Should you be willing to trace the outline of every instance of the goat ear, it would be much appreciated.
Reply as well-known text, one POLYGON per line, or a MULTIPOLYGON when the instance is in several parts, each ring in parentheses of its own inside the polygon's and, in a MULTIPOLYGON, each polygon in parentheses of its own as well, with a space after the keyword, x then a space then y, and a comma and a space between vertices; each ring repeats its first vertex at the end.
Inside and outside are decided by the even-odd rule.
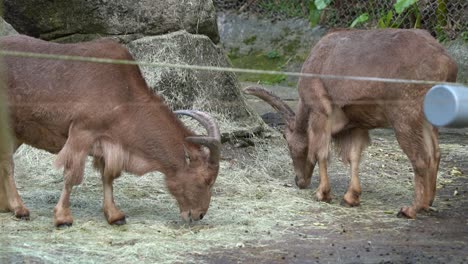
POLYGON ((188 151, 185 145, 185 143, 183 146, 185 159, 186 165, 189 166, 191 161, 191 159, 188 151))

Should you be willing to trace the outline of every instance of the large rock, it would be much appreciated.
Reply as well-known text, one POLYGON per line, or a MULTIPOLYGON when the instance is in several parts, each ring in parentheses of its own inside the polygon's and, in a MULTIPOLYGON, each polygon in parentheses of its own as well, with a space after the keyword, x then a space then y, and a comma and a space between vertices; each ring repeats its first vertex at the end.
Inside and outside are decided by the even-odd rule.
POLYGON ((444 44, 448 52, 457 63, 458 67, 458 71, 457 82, 462 83, 468 85, 468 42, 461 37, 457 39, 444 44))
MULTIPOLYGON (((263 130, 264 124, 258 116, 245 102, 240 90, 235 74, 229 72, 183 69, 178 68, 141 66, 144 77, 151 88, 161 94, 173 109, 198 109, 212 113, 217 118, 224 136, 244 134, 263 130)), ((145 62, 198 65, 224 67, 229 67, 230 63, 222 51, 206 36, 191 34, 185 31, 180 31, 171 34, 142 38, 126 44, 136 60, 145 62)))
POLYGON ((215 9, 211 0, 143 0, 139 1, 129 0, 78 0, 56 1, 32 0, 4 0, 4 17, 18 32, 48 40, 58 40, 64 42, 74 42, 92 39, 102 36, 130 36, 126 39, 134 39, 143 36, 158 35, 183 29, 189 32, 209 36, 216 44, 219 40, 215 9))
POLYGON ((0 36, 15 35, 19 34, 18 33, 13 27, 2 18, 0 16, 0 36))

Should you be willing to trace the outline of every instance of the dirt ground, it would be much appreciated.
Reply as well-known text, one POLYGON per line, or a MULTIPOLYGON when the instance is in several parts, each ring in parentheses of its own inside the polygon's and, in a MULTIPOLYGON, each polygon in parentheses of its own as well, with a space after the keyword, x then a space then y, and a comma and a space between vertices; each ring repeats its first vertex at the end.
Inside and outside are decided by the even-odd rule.
MULTIPOLYGON (((58 230, 52 226, 52 211, 59 197, 62 186, 61 172, 52 169, 53 155, 22 146, 15 156, 16 168, 16 179, 20 193, 31 212, 31 221, 18 221, 8 213, 0 213, 0 263, 267 263, 468 263, 468 129, 441 131, 440 142, 442 156, 433 211, 419 214, 416 220, 396 218, 396 214, 401 207, 411 203, 413 195, 413 175, 410 163, 399 148, 391 130, 379 129, 371 133, 372 143, 363 155, 360 177, 363 191, 359 208, 347 208, 339 204, 349 181, 348 168, 333 157, 329 169, 333 198, 331 204, 314 201, 314 190, 318 184, 315 170, 311 189, 299 190, 294 184, 294 176, 286 145, 280 134, 273 132, 255 138, 224 144, 220 174, 214 188, 210 209, 203 221, 188 225, 181 222, 175 202, 165 189, 163 178, 158 172, 139 177, 125 175, 115 183, 115 196, 117 204, 127 215, 127 224, 119 227, 109 226, 102 215, 102 185, 97 174, 87 167, 84 183, 73 190, 72 197, 72 211, 75 221, 72 227, 58 230)), ((249 99, 259 113, 272 110, 249 99)), ((295 101, 291 95, 291 105, 295 101)))
MULTIPOLYGON (((221 249, 212 249, 209 253, 196 256, 196 260, 205 261, 211 263, 468 263, 468 178, 464 176, 454 176, 449 173, 443 175, 442 184, 440 177, 438 191, 434 211, 419 214, 417 220, 396 219, 396 211, 384 211, 390 217, 394 217, 396 221, 382 221, 378 215, 373 222, 374 215, 365 205, 358 209, 350 208, 342 210, 352 210, 361 211, 368 221, 361 222, 360 217, 338 218, 331 228, 319 229, 314 228, 316 223, 306 226, 296 227, 291 221, 291 229, 280 239, 266 243, 250 242, 244 247, 229 250, 221 249)), ((364 181, 363 204, 368 204, 366 198, 372 195, 378 196, 383 206, 393 207, 399 194, 389 190, 379 194, 378 180, 364 181)), ((440 137, 442 147, 452 144, 456 144, 466 148, 468 141, 467 130, 444 130, 440 137)), ((449 157, 445 154, 442 159, 442 174, 446 173, 448 169, 456 167, 464 172, 468 172, 468 161, 466 156, 455 153, 450 153, 449 157)), ((392 130, 377 130, 372 133, 372 137, 380 139, 378 145, 395 144, 392 130)), ((347 179, 339 177, 342 179, 332 179, 332 187, 344 190, 347 179)), ((336 197, 332 204, 338 204, 340 197, 336 197)), ((371 154, 374 149, 381 153, 380 148, 371 147, 371 154)), ((369 173, 364 164, 363 173, 369 173)), ((317 210, 314 214, 325 213, 317 210)), ((457 174, 455 169, 451 174, 457 174)), ((391 189, 391 184, 385 187, 391 189)), ((383 213, 376 211, 376 215, 383 213)))

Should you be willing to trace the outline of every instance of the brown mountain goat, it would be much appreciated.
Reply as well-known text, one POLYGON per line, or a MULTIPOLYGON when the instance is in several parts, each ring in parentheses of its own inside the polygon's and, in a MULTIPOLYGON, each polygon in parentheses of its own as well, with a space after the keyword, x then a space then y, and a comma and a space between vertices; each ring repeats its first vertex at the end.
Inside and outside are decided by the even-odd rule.
MULTIPOLYGON (((100 64, 86 62, 51 60, 8 56, 4 58, 6 69, 2 76, 7 77, 9 106, 12 128, 16 140, 15 148, 25 144, 57 154, 56 165, 64 168, 64 190, 54 210, 54 222, 56 226, 71 225, 73 221, 70 210, 70 196, 73 185, 81 184, 86 156, 94 156, 94 166, 101 171, 104 190, 104 213, 109 224, 125 224, 125 215, 115 206, 113 198, 113 181, 124 171, 139 175, 154 171, 163 172, 169 190, 178 202, 182 218, 187 221, 202 219, 208 209, 211 197, 211 189, 218 175, 220 152, 220 132, 213 118, 202 112, 186 110, 177 113, 191 116, 207 128, 209 136, 197 136, 183 125, 158 95, 152 94, 137 65, 100 64)), ((106 58, 133 60, 128 50, 114 41, 104 40, 75 44, 56 44, 24 36, 11 36, 0 39, 1 48, 7 50, 106 58)), ((9 171, 0 171, 0 209, 10 210, 18 217, 27 218, 29 214, 17 192, 13 177, 13 159, 11 154, 0 161, 10 163, 9 171)))
MULTIPOLYGON (((399 214, 414 219, 418 211, 429 208, 435 198, 436 180, 440 157, 437 129, 427 122, 423 114, 422 105, 425 94, 430 85, 401 84, 378 82, 323 79, 302 77, 299 81, 298 88, 300 97, 296 113, 277 97, 263 88, 251 87, 244 89, 246 93, 258 96, 283 114, 287 122, 284 134, 288 144, 296 176, 296 183, 299 188, 307 188, 310 184, 314 166, 318 160, 320 183, 316 193, 317 200, 328 202, 331 198, 327 170, 330 142, 334 141, 341 155, 343 161, 351 164, 351 180, 348 190, 344 196, 344 202, 351 206, 359 206, 361 190, 358 174, 361 153, 369 142, 368 130, 381 127, 393 127, 399 144, 412 163, 415 175, 415 196, 413 205, 402 208, 399 214)), ((302 72, 307 73, 426 80, 452 82, 456 80, 457 66, 441 46, 428 32, 421 30, 389 30, 353 30, 332 32, 318 42, 303 65, 302 72)))

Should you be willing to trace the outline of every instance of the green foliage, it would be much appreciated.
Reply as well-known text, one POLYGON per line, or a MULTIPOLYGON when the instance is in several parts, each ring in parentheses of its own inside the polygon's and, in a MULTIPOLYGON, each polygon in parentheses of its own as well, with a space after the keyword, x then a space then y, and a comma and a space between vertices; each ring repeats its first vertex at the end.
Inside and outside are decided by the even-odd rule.
POLYGON ((287 1, 259 1, 258 5, 261 9, 266 11, 268 13, 281 13, 287 16, 288 17, 303 17, 304 15, 302 10, 301 7, 302 0, 291 0, 287 1))
POLYGON ((379 17, 378 23, 378 27, 381 28, 387 28, 391 27, 391 25, 393 17, 393 11, 391 10, 389 11, 388 11, 386 15, 380 18, 379 17))
POLYGON ((395 10, 398 15, 402 14, 406 9, 415 4, 418 0, 397 0, 397 1, 394 5, 395 10))
POLYGON ((275 59, 280 58, 280 53, 279 55, 278 51, 274 50, 272 50, 268 52, 267 55, 268 59, 275 59))
POLYGON ((468 41, 468 31, 465 31, 461 33, 462 38, 464 41, 468 41))
MULTIPOLYGON (((409 14, 412 13, 416 18, 414 25, 415 28, 419 28, 421 25, 421 16, 418 8, 416 4, 419 0, 397 0, 393 7, 394 7, 394 10, 382 11, 377 23, 377 28, 399 28, 409 14), (395 14, 397 15, 395 18, 395 14)), ((368 21, 370 17, 367 12, 360 15, 351 23, 350 27, 353 28, 360 24, 368 21)))
POLYGON ((369 14, 368 13, 364 13, 359 16, 351 23, 350 27, 353 28, 357 25, 363 23, 367 22, 369 18, 369 14))
POLYGON ((317 26, 320 21, 321 14, 324 9, 331 3, 331 0, 315 0, 313 1, 309 1, 309 18, 310 26, 313 27, 317 26))
POLYGON ((252 44, 256 41, 257 37, 258 36, 252 36, 243 40, 244 44, 248 45, 252 44))
POLYGON ((447 7, 446 0, 439 0, 437 1, 438 5, 436 11, 437 24, 435 26, 435 30, 437 37, 438 40, 442 42, 446 40, 447 36, 444 29, 447 25, 447 22, 445 18, 447 17, 448 13, 447 7))
POLYGON ((316 7, 317 7, 318 10, 322 10, 326 8, 331 2, 331 0, 315 0, 314 2, 316 7))
MULTIPOLYGON (((229 57, 234 67, 239 68, 250 68, 255 69, 266 70, 281 71, 283 67, 287 61, 285 57, 280 54, 277 50, 272 50, 266 53, 256 52, 250 54, 246 56, 239 56, 237 49, 230 52, 229 57)), ((255 82, 259 82, 263 84, 277 84, 282 82, 286 80, 288 76, 281 74, 272 75, 270 74, 260 74, 244 73, 240 73, 237 75, 240 81, 255 82)))

